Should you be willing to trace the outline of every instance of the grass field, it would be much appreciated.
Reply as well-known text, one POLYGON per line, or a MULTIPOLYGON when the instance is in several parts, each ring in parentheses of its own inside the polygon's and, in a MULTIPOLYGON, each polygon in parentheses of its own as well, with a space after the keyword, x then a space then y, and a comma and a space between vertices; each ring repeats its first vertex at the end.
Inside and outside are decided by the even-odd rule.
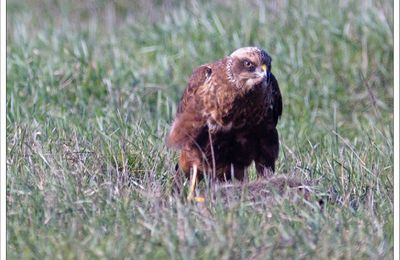
MULTIPOLYGON (((175 259, 192 259, 345 258, 391 259, 393 255, 393 4, 389 1, 238 1, 187 1, 89 1, 39 1, 7 0, 7 254, 10 259, 84 259, 88 258, 175 259), (283 115, 278 125, 281 146, 276 175, 297 179, 309 184, 310 196, 307 200, 289 187, 278 190, 266 188, 264 195, 255 195, 243 188, 234 197, 210 196, 203 204, 189 203, 170 194, 177 153, 165 147, 164 140, 181 94, 193 68, 227 55, 237 48, 257 44, 267 50, 273 58, 273 72, 279 81, 284 103, 283 115)), ((250 173, 254 180, 254 167, 250 173)))

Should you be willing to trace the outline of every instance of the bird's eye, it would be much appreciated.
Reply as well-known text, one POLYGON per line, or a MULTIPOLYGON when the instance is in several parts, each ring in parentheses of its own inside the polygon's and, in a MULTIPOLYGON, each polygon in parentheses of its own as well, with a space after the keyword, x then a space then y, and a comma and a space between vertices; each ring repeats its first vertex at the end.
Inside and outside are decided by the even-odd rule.
POLYGON ((247 68, 249 71, 254 70, 255 66, 254 65, 251 61, 247 60, 245 60, 243 64, 244 64, 245 68, 247 68))

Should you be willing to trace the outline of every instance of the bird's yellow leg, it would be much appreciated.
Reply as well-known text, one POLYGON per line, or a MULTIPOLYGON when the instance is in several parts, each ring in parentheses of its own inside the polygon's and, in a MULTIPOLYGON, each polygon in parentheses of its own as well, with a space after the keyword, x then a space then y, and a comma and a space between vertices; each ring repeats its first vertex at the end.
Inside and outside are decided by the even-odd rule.
POLYGON ((191 180, 191 181, 189 189, 189 193, 187 198, 189 201, 193 199, 193 196, 196 184, 197 178, 197 166, 195 163, 193 166, 193 174, 191 180))

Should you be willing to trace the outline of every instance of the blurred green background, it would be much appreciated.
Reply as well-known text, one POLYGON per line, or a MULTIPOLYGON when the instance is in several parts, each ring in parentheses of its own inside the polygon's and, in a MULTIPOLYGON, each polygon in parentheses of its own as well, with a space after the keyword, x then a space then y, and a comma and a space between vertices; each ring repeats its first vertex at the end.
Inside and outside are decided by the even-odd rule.
POLYGON ((7 215, 7 255, 11 258, 125 258, 222 259, 279 257, 284 258, 392 258, 393 240, 393 1, 255 1, 87 1, 47 0, 41 1, 7 0, 7 215), (177 154, 165 147, 164 140, 181 94, 193 69, 202 64, 224 57, 237 48, 256 44, 265 49, 273 58, 272 70, 279 82, 284 102, 283 116, 278 124, 281 146, 276 173, 314 183, 311 191, 316 200, 306 201, 288 192, 273 195, 272 200, 260 198, 223 202, 217 199, 208 201, 202 206, 187 204, 169 195, 177 154), (322 196, 335 197, 335 202, 328 202, 321 211, 315 201, 322 196))

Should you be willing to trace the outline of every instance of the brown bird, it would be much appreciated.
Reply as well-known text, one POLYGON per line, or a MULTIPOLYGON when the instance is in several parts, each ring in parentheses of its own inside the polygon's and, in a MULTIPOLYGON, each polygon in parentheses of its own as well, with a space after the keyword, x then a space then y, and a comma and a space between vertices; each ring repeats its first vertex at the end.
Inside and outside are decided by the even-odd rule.
POLYGON ((180 154, 176 178, 182 171, 189 179, 191 171, 193 174, 189 194, 192 198, 196 182, 202 179, 204 174, 211 173, 212 179, 225 180, 235 179, 244 180, 246 173, 246 169, 254 160, 258 176, 265 176, 274 172, 279 150, 279 140, 276 126, 282 111, 282 99, 277 80, 271 72, 271 57, 262 49, 255 47, 245 47, 234 51, 231 55, 212 63, 202 65, 194 70, 181 99, 176 116, 166 141, 168 146, 181 150, 180 154))

